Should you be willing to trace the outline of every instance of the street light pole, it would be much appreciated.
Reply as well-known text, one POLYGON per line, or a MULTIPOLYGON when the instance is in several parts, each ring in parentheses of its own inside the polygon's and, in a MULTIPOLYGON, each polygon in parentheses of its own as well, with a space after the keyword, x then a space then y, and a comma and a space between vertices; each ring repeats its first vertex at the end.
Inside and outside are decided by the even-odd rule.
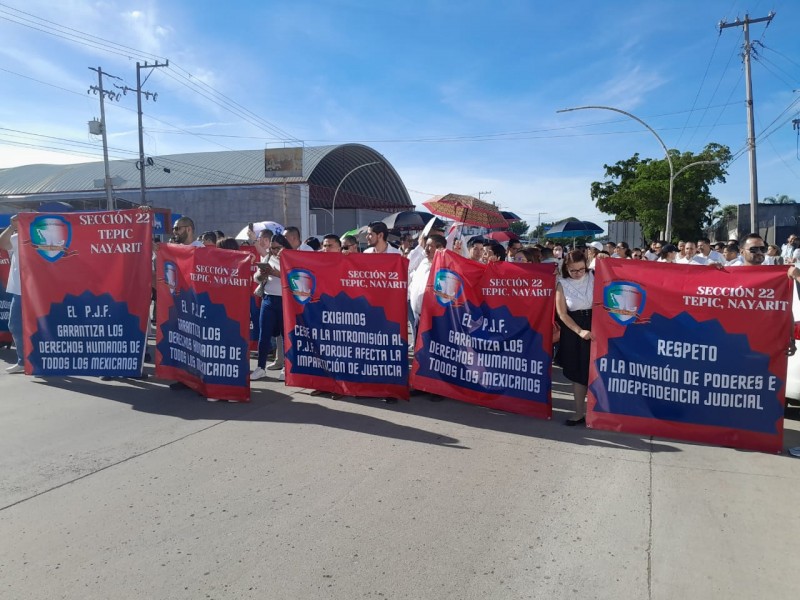
POLYGON ((581 107, 569 108, 556 111, 558 113, 568 112, 580 110, 593 109, 607 110, 619 113, 633 119, 641 124, 651 132, 656 138, 664 151, 670 169, 669 194, 665 237, 668 241, 671 231, 671 216, 672 200, 674 177, 674 166, 669 151, 662 139, 656 132, 656 131, 641 119, 634 115, 626 111, 616 108, 605 106, 583 106, 581 107))
POLYGON ((676 172, 670 178, 669 200, 668 204, 666 221, 665 238, 667 242, 671 241, 671 230, 673 206, 673 198, 674 182, 677 177, 685 171, 692 167, 699 165, 715 164, 719 164, 720 160, 705 160, 691 163, 683 167, 676 172))
POLYGON ((583 106, 581 107, 569 108, 556 111, 558 113, 568 112, 580 110, 595 109, 607 110, 619 113, 633 119, 641 124, 651 132, 656 138, 664 151, 670 171, 668 201, 665 232, 665 238, 668 242, 671 238, 672 226, 673 199, 674 183, 676 177, 684 171, 693 166, 704 164, 719 164, 719 160, 707 161, 698 161, 681 168, 676 174, 670 153, 662 139, 652 127, 636 116, 626 111, 616 108, 605 106, 583 106))
POLYGON ((365 167, 373 165, 380 164, 380 161, 376 161, 374 162, 366 163, 358 166, 354 168, 344 175, 335 190, 332 202, 331 214, 332 216, 332 227, 334 234, 336 230, 335 225, 335 203, 338 192, 347 177, 357 170, 365 167))

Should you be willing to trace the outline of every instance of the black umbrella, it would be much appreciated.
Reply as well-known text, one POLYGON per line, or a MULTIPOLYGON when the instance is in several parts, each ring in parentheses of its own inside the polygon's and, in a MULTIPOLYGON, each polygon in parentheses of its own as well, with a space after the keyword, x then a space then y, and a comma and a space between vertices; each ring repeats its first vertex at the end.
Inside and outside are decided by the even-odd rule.
POLYGON ((593 222, 583 221, 577 219, 571 218, 555 224, 545 233, 545 237, 550 238, 556 238, 593 236, 603 232, 604 230, 593 222))
MULTIPOLYGON (((422 230, 428 222, 435 217, 429 212, 408 210, 409 211, 401 211, 388 216, 382 220, 386 224, 389 229, 400 230, 422 230)), ((443 222, 440 227, 444 227, 443 222)))

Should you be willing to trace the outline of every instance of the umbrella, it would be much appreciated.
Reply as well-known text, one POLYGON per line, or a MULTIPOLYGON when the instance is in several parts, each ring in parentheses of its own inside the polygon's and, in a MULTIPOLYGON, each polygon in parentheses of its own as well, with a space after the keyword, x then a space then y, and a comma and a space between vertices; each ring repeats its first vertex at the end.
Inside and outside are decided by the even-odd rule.
POLYGON ((503 242, 515 241, 519 240, 519 236, 513 232, 509 230, 503 231, 494 231, 484 236, 483 237, 497 241, 502 243, 503 242))
POLYGON ((603 232, 602 228, 592 222, 579 220, 574 218, 570 218, 555 224, 545 233, 545 237, 550 238, 560 238, 593 236, 603 232))
MULTIPOLYGON (((382 220, 386 224, 389 229, 404 230, 422 230, 428 222, 435 218, 433 214, 422 211, 415 211, 409 210, 407 211, 401 211, 388 216, 382 220)), ((439 219, 440 227, 445 226, 439 219)))
POLYGON ((493 205, 470 196, 451 193, 443 196, 438 196, 422 204, 434 214, 465 224, 489 228, 507 227, 508 223, 497 208, 493 205))
MULTIPOLYGON (((367 242, 368 224, 363 226, 349 231, 342 234, 342 238, 349 235, 355 237, 360 244, 366 244, 367 242)), ((399 241, 399 236, 394 232, 390 230, 386 241, 399 241)))
MULTIPOLYGON (((269 229, 275 234, 283 234, 284 230, 283 226, 273 221, 264 221, 252 223, 255 236, 257 237, 262 230, 269 229)), ((248 240, 248 233, 249 225, 246 225, 235 237, 236 240, 248 240)))
POLYGON ((516 213, 508 211, 501 211, 501 214, 509 223, 514 222, 521 221, 521 219, 516 213))

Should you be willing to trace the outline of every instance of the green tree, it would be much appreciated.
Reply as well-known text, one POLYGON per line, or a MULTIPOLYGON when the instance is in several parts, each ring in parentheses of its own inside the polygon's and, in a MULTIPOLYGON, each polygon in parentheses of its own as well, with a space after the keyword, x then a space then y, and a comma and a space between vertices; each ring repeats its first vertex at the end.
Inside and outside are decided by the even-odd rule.
POLYGON ((778 195, 765 197, 763 200, 764 203, 773 204, 795 204, 797 201, 784 194, 776 194, 778 195))
MULTIPOLYGON (((591 196, 600 210, 614 215, 619 220, 639 220, 646 238, 654 240, 665 227, 669 192, 669 165, 666 159, 640 159, 638 152, 630 159, 619 161, 613 165, 604 165, 607 181, 591 183, 591 196)), ((710 186, 714 183, 724 183, 727 172, 725 168, 731 157, 729 147, 711 142, 698 154, 669 150, 675 172, 694 162, 718 160, 719 164, 695 165, 682 173, 674 180, 672 227, 674 239, 697 239, 703 226, 711 222, 714 210, 720 203, 711 195, 710 186)))
POLYGON ((529 226, 526 221, 521 220, 509 223, 509 229, 514 233, 520 237, 524 237, 528 231, 529 226))

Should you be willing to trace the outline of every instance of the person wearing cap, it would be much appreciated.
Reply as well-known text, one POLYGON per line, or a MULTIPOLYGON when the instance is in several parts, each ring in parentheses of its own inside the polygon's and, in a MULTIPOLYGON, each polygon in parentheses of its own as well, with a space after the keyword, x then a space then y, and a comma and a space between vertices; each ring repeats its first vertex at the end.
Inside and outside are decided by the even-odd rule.
POLYGON ((596 256, 599 252, 603 251, 603 245, 600 241, 595 241, 588 244, 586 250, 587 268, 591 270, 594 269, 594 264, 596 256))
POLYGON ((659 256, 657 260, 659 262, 668 262, 673 263, 677 262, 677 258, 679 254, 679 250, 678 247, 672 244, 667 244, 660 247, 659 256))

